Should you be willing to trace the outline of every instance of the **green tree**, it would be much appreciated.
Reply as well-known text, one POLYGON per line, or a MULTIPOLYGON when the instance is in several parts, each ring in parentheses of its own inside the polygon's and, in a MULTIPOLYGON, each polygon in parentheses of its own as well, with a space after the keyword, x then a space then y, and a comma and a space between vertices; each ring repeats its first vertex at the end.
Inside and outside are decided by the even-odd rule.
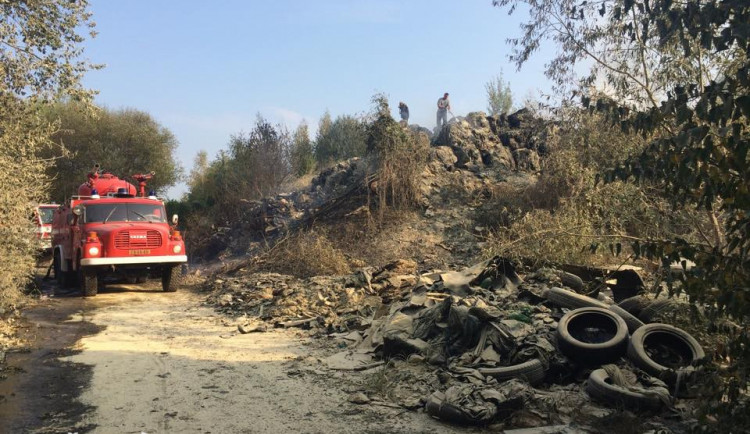
POLYGON ((86 101, 92 93, 81 88, 80 79, 85 71, 95 66, 83 59, 81 44, 87 34, 93 37, 94 22, 90 18, 85 1, 52 0, 4 2, 0 8, 0 110, 0 173, 5 194, 0 195, 0 237, 3 241, 3 247, 0 251, 0 305, 11 304, 20 287, 28 283, 33 272, 35 245, 29 223, 30 205, 46 200, 48 182, 43 175, 50 162, 40 157, 41 151, 47 151, 51 144, 47 137, 56 129, 40 116, 39 107, 56 97, 66 96, 86 101))
POLYGON ((743 0, 674 2, 666 0, 644 1, 631 0, 592 2, 502 0, 494 3, 513 7, 521 3, 530 7, 530 20, 522 25, 524 37, 512 41, 516 48, 512 57, 520 67, 546 39, 556 43, 560 54, 548 64, 547 74, 560 85, 570 84, 575 64, 585 59, 594 65, 590 73, 577 83, 586 107, 604 113, 625 131, 638 133, 651 142, 643 152, 606 173, 605 181, 632 180, 656 183, 671 197, 675 209, 693 206, 711 214, 716 234, 713 238, 705 237, 703 242, 693 242, 680 238, 639 240, 632 243, 634 254, 660 259, 665 266, 685 258, 695 261, 696 266, 684 273, 681 288, 712 317, 726 315, 740 325, 727 329, 725 345, 732 359, 722 370, 726 386, 717 388, 706 410, 706 417, 719 422, 709 427, 721 432, 743 429, 750 421, 746 391, 750 374, 750 214, 750 128, 747 120, 750 115, 750 34, 746 31, 750 17, 750 3, 743 0), (605 83, 609 98, 591 98, 587 91, 593 83, 605 83))
POLYGON ((311 143, 307 124, 303 122, 299 125, 294 134, 291 155, 291 160, 293 171, 296 176, 302 176, 311 172, 315 166, 315 154, 312 142, 311 143))
POLYGON ((291 175, 290 153, 292 145, 290 134, 280 126, 275 127, 259 115, 253 128, 250 133, 246 135, 241 133, 234 136, 230 139, 229 151, 232 159, 233 173, 238 177, 236 186, 243 199, 256 199, 276 193, 281 184, 291 175))
POLYGON ((488 106, 487 108, 490 115, 497 115, 507 113, 511 110, 513 104, 513 100, 509 82, 504 81, 502 72, 497 76, 485 84, 485 88, 487 93, 488 106))
POLYGON ((149 187, 159 191, 175 184, 180 178, 182 170, 175 156, 177 141, 172 133, 153 119, 148 113, 133 109, 113 110, 95 107, 92 113, 89 107, 73 102, 64 102, 47 107, 45 111, 47 118, 50 122, 59 122, 60 129, 52 138, 65 152, 47 172, 53 180, 51 196, 55 201, 61 201, 73 194, 77 194, 77 188, 85 179, 86 173, 90 172, 95 162, 99 163, 103 169, 125 178, 133 174, 155 171, 156 175, 149 183, 149 187))
POLYGON ((321 120, 315 144, 315 155, 317 162, 324 165, 333 162, 351 158, 364 156, 366 149, 366 124, 361 120, 353 116, 348 115, 338 116, 332 123, 327 112, 321 120))

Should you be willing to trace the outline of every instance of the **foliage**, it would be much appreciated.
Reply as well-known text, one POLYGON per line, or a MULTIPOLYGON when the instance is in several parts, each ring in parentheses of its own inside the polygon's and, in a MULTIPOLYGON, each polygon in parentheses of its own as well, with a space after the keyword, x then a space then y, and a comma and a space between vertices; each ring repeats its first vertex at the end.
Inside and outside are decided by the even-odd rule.
POLYGON ((73 102, 63 102, 45 107, 44 112, 49 122, 59 122, 60 128, 51 138, 60 148, 52 149, 44 156, 52 158, 62 150, 62 156, 55 159, 55 165, 46 172, 53 181, 50 197, 59 203, 77 192, 77 187, 83 182, 95 163, 99 163, 102 168, 124 178, 134 174, 154 171, 156 174, 148 186, 159 192, 179 181, 182 170, 175 157, 177 142, 173 134, 154 120, 148 113, 133 109, 112 110, 105 108, 87 106, 73 102))
POLYGON ((488 105, 487 109, 490 115, 498 115, 508 113, 511 109, 513 104, 513 100, 509 82, 504 81, 502 73, 485 84, 485 89, 487 93, 488 105))
POLYGON ((390 206, 397 209, 410 207, 418 205, 421 197, 420 182, 422 173, 427 160, 429 149, 429 139, 422 133, 412 131, 403 127, 391 117, 387 99, 382 95, 375 95, 373 99, 375 110, 373 120, 367 127, 367 146, 368 154, 374 158, 375 166, 375 173, 372 177, 375 182, 370 184, 377 193, 381 220, 386 207, 390 206))
POLYGON ((43 175, 51 162, 40 158, 40 154, 51 146, 48 138, 57 126, 44 121, 39 115, 39 106, 52 98, 65 95, 84 100, 91 96, 91 92, 85 91, 80 84, 80 78, 86 70, 96 66, 81 59, 83 35, 88 30, 91 37, 94 24, 90 19, 86 1, 39 0, 32 2, 4 2, 0 8, 0 110, 0 175, 3 179, 3 187, 0 196, 0 235, 3 241, 3 248, 0 252, 0 305, 12 304, 20 289, 28 283, 33 271, 36 245, 29 220, 33 205, 45 200, 48 184, 43 175))
POLYGON ((583 97, 584 105, 607 115, 626 132, 637 133, 651 142, 645 150, 605 174, 605 181, 632 180, 660 186, 672 200, 675 210, 696 206, 712 218, 715 235, 700 242, 680 237, 638 240, 631 243, 634 255, 658 259, 666 266, 683 258, 695 261, 696 267, 684 273, 681 284, 693 303, 706 307, 710 316, 727 315, 741 325, 727 333, 728 367, 722 372, 728 385, 710 400, 706 417, 733 424, 734 404, 747 392, 750 373, 750 265, 750 174, 748 117, 750 113, 750 44, 747 24, 750 20, 750 3, 743 0, 673 2, 668 0, 642 1, 631 0, 594 2, 501 0, 494 3, 502 5, 528 4, 531 8, 531 20, 524 24, 524 38, 511 41, 516 47, 513 57, 519 66, 548 38, 560 45, 559 55, 548 65, 547 74, 563 85, 578 61, 586 59, 595 65, 583 85, 594 84, 598 78, 608 86, 608 98, 583 97))
POLYGON ((711 228, 705 214, 692 210, 672 211, 667 198, 659 188, 648 183, 634 184, 620 182, 604 185, 595 185, 596 175, 608 167, 639 153, 646 145, 645 141, 636 135, 623 133, 619 128, 613 126, 601 115, 572 107, 557 111, 558 121, 551 125, 547 137, 548 154, 543 161, 543 170, 532 185, 515 187, 502 183, 494 189, 492 197, 478 212, 479 224, 495 230, 487 254, 517 255, 552 262, 566 261, 576 263, 612 260, 603 256, 589 257, 588 248, 592 243, 608 245, 625 239, 678 236, 696 241, 701 240, 701 233, 711 228))
POLYGON ((4 1, 0 10, 2 25, 0 29, 0 62, 2 63, 0 89, 4 97, 13 96, 20 99, 31 100, 50 100, 61 95, 66 95, 88 100, 92 93, 83 89, 79 81, 87 70, 100 67, 80 58, 84 50, 81 45, 85 38, 80 32, 87 32, 92 37, 96 36, 94 30, 95 24, 91 19, 91 15, 87 10, 88 2, 84 0, 70 1, 64 0, 4 1))
POLYGON ((364 155, 366 150, 366 124, 361 120, 353 116, 347 115, 338 116, 335 120, 331 122, 330 116, 327 112, 321 119, 315 143, 315 156, 317 161, 321 166, 332 162, 344 160, 354 157, 360 157, 364 155))
POLYGON ((315 155, 313 145, 309 137, 309 133, 307 124, 303 122, 298 127, 294 134, 291 153, 291 162, 293 173, 297 176, 303 176, 313 171, 315 164, 315 155))
POLYGON ((212 215, 216 224, 225 225, 241 216, 242 203, 274 194, 291 173, 290 152, 292 148, 292 141, 288 132, 281 127, 275 127, 259 115, 253 128, 249 134, 239 134, 231 137, 228 151, 221 151, 215 160, 208 163, 206 154, 199 153, 189 179, 190 190, 185 199, 191 210, 204 210, 212 215))
POLYGON ((291 171, 289 156, 292 142, 289 133, 281 126, 274 127, 266 120, 259 116, 252 131, 247 136, 241 133, 232 137, 229 146, 234 165, 233 172, 238 177, 235 187, 242 198, 260 198, 274 193, 289 175, 291 171))

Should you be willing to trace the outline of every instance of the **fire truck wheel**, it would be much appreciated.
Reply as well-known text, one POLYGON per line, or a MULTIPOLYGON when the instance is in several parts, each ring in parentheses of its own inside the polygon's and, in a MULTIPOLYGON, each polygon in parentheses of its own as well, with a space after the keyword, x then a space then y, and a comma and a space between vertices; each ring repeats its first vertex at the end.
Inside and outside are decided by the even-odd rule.
POLYGON ((169 267, 165 267, 162 271, 162 288, 164 292, 175 292, 179 284, 181 275, 181 270, 179 266, 173 266, 169 267))
POLYGON ((94 271, 81 269, 79 268, 80 271, 79 276, 79 281, 81 289, 86 297, 93 296, 97 295, 98 287, 98 280, 97 275, 94 271))
POLYGON ((60 288, 67 288, 72 286, 72 279, 71 272, 62 271, 61 260, 59 251, 54 253, 53 262, 53 266, 56 280, 60 288))

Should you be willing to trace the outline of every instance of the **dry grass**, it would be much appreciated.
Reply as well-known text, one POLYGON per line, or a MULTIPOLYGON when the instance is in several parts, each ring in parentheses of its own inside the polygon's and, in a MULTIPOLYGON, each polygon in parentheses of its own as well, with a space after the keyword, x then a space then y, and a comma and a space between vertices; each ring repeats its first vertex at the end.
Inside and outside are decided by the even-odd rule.
POLYGON ((323 230, 307 230, 291 236, 276 245, 263 256, 260 266, 263 270, 287 274, 302 278, 323 275, 338 275, 350 273, 351 269, 349 261, 342 251, 336 248, 323 230))

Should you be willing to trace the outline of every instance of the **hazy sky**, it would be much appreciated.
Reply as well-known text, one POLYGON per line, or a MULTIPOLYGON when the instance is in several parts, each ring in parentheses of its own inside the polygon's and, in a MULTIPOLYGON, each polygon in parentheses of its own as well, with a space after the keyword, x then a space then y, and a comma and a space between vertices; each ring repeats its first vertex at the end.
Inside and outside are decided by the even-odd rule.
MULTIPOLYGON (((313 129, 326 109, 332 116, 368 112, 372 95, 381 91, 389 97, 395 117, 400 99, 410 105, 411 122, 431 128, 435 125, 435 102, 445 92, 450 92, 455 115, 486 109, 485 83, 502 70, 519 103, 529 92, 549 89, 541 70, 546 56, 536 56, 519 73, 506 57, 510 50, 505 38, 519 36, 519 16, 508 16, 506 11, 492 6, 491 0, 342 0, 294 1, 90 0, 99 35, 86 43, 86 57, 107 67, 87 74, 84 84, 100 92, 96 101, 111 108, 130 107, 146 111, 175 134, 180 144, 178 155, 187 172, 198 150, 206 150, 211 158, 228 143, 230 135, 251 129, 257 113, 293 129, 304 119, 313 129)), ((186 190, 182 185, 167 192, 174 198, 186 190)))

